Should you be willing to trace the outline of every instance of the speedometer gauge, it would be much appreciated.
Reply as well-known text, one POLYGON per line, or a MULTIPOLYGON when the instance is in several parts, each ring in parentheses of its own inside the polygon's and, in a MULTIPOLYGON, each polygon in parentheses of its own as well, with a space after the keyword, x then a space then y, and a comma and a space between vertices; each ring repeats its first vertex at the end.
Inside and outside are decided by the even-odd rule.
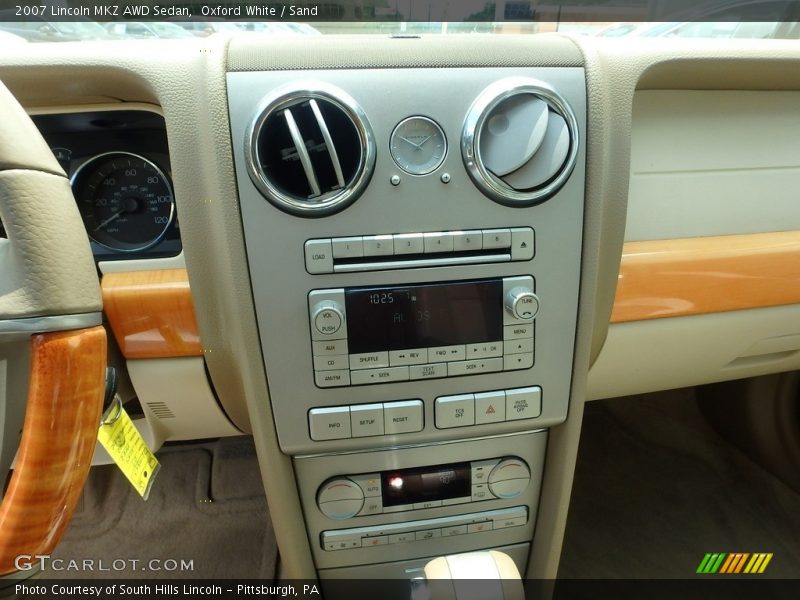
POLYGON ((174 218, 174 197, 169 179, 159 167, 146 158, 128 152, 113 152, 96 156, 82 165, 72 177, 72 188, 88 234, 92 240, 112 250, 127 252, 143 250, 157 243, 164 237, 174 218))

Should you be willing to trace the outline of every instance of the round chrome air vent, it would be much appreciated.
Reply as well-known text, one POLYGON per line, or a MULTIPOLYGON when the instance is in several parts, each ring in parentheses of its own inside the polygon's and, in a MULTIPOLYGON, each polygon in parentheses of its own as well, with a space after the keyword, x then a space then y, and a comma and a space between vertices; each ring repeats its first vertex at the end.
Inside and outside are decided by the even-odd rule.
POLYGON ((323 216, 339 211, 354 201, 364 190, 372 176, 376 154, 374 137, 365 114, 351 97, 336 87, 320 82, 299 82, 278 89, 264 99, 246 137, 245 153, 248 171, 253 182, 264 196, 280 209, 301 216, 312 217, 323 216))
POLYGON ((575 165, 578 149, 578 133, 577 120, 567 102, 546 84, 529 78, 509 78, 497 82, 484 90, 471 107, 466 118, 462 134, 462 156, 470 176, 483 193, 497 202, 510 206, 528 206, 542 202, 554 194, 566 181, 575 165))

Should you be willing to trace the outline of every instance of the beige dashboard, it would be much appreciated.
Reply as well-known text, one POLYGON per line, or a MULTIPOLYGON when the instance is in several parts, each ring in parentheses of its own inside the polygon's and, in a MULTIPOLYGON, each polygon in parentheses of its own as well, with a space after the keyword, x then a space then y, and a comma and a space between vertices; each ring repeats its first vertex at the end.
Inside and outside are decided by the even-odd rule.
MULTIPOLYGON (((587 103, 584 228, 576 338, 568 419, 550 431, 538 519, 528 563, 529 577, 555 577, 566 518, 584 401, 731 379, 800 368, 800 212, 794 195, 800 175, 800 149, 795 142, 800 125, 800 50, 793 42, 645 40, 634 42, 543 35, 523 36, 404 39, 320 36, 296 45, 288 40, 255 42, 214 36, 203 41, 37 45, 22 49, 9 48, 0 58, 0 78, 30 112, 137 103, 159 108, 166 121, 188 281, 201 348, 190 357, 127 358, 135 392, 161 402, 153 374, 183 373, 193 392, 216 406, 205 375, 205 365, 219 403, 210 428, 163 434, 162 440, 252 432, 260 455, 262 474, 287 576, 315 576, 291 459, 279 448, 261 353, 236 182, 227 95, 226 73, 269 70, 533 67, 584 67, 587 103)), ((131 271, 159 270, 176 264, 156 264, 131 266, 131 271)), ((191 410, 192 394, 187 393, 180 410, 191 410)))

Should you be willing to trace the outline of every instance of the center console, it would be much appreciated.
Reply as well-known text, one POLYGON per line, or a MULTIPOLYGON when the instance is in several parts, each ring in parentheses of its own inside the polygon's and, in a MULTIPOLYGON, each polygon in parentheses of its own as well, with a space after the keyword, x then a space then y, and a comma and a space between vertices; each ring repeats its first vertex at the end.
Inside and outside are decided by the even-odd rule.
POLYGON ((320 577, 411 577, 426 560, 441 554, 491 548, 506 549, 523 573, 534 529, 549 428, 567 418, 575 338, 584 204, 585 79, 582 68, 455 68, 238 72, 227 74, 231 127, 248 260, 271 403, 281 450, 292 456, 310 544, 320 577))

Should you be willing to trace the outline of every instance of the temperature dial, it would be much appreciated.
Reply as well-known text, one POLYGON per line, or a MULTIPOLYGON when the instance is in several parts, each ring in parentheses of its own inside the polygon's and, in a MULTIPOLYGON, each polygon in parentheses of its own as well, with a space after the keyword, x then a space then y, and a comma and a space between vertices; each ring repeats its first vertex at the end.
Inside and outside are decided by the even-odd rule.
POLYGON ((339 520, 348 519, 355 516, 363 507, 365 498, 362 488, 350 479, 341 477, 329 480, 320 487, 317 496, 317 503, 321 512, 331 519, 339 520))
POLYGON ((509 457, 502 460, 498 463, 490 473, 488 480, 489 489, 495 497, 503 499, 513 498, 521 494, 527 487, 530 481, 531 476, 529 467, 522 459, 509 457))
POLYGON ((539 300, 536 294, 530 289, 523 287, 516 287, 507 292, 505 299, 505 309, 515 318, 521 320, 530 320, 534 318, 538 312, 539 308, 539 300))

